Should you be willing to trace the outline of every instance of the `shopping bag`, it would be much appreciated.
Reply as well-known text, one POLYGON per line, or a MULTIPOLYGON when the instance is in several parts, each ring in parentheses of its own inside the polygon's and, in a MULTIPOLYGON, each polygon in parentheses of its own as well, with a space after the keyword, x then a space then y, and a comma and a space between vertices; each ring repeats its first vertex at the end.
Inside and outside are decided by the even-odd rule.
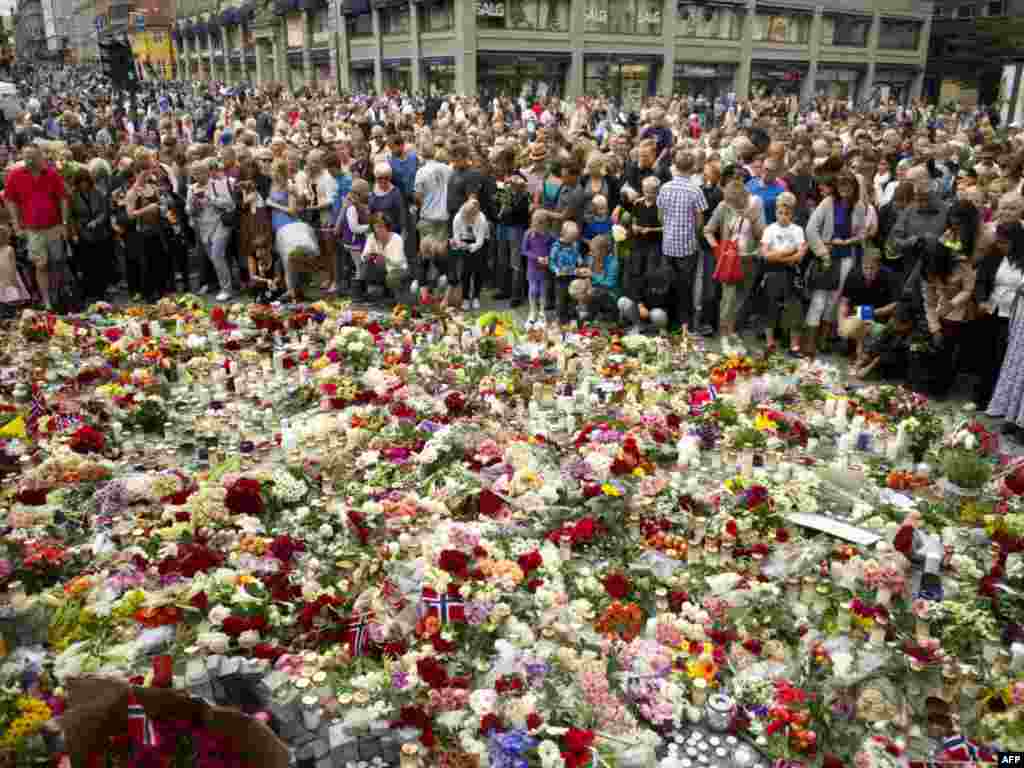
POLYGON ((718 241, 715 250, 716 265, 713 278, 723 284, 734 284, 742 282, 744 276, 742 260, 739 253, 738 241, 734 239, 725 239, 718 241))

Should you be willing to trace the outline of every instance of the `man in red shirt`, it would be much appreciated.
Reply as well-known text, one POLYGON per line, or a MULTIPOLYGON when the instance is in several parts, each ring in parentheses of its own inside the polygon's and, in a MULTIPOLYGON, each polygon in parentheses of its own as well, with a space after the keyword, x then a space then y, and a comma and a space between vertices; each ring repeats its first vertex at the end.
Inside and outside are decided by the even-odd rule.
POLYGON ((24 164, 15 166, 8 174, 4 191, 7 210, 10 214, 16 236, 24 234, 27 239, 28 254, 35 267, 38 286, 47 309, 52 309, 49 281, 50 268, 59 266, 65 258, 64 245, 69 217, 69 200, 63 177, 46 162, 39 147, 28 144, 23 153, 24 164))

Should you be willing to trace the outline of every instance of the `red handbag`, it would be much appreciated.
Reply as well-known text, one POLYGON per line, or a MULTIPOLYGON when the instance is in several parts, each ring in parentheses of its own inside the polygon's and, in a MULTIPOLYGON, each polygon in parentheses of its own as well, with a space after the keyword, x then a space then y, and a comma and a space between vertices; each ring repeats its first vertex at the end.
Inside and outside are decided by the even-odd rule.
POLYGON ((743 218, 741 217, 730 238, 718 240, 714 252, 716 263, 713 278, 723 284, 734 284, 742 282, 744 275, 742 259, 739 253, 739 243, 736 235, 742 225, 743 218))

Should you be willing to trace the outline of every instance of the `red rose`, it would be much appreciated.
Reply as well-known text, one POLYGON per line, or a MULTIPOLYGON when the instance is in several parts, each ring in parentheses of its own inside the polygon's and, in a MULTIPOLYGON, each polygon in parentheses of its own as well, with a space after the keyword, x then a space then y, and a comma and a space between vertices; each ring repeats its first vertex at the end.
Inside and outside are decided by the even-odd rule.
POLYGON ((45 505, 48 492, 51 488, 42 488, 38 489, 26 489, 19 491, 17 498, 18 502, 28 506, 40 506, 45 505))
POLYGON ((790 537, 788 531, 784 528, 780 527, 776 529, 776 542, 782 544, 787 543, 790 537))
POLYGON ((589 483, 583 486, 583 494, 586 499, 594 498, 601 495, 602 492, 600 484, 596 483, 589 483))
POLYGON ((224 633, 232 637, 237 637, 249 629, 249 622, 245 617, 229 616, 222 623, 222 628, 224 633))
POLYGON ((264 505, 261 495, 261 486, 258 480, 243 478, 239 478, 228 490, 225 502, 226 507, 234 514, 250 516, 260 516, 264 510, 264 505))
POLYGON ((469 558, 462 552, 455 550, 442 550, 439 560, 439 567, 446 572, 456 575, 460 575, 465 573, 467 569, 469 558))
POLYGON ((603 582, 607 594, 614 599, 620 600, 624 598, 628 595, 632 588, 630 580, 620 573, 611 573, 606 576, 603 582))
POLYGON ((208 598, 205 592, 199 592, 190 599, 189 604, 194 608, 200 611, 206 611, 209 603, 208 598))
POLYGON ((728 535, 734 538, 738 536, 738 526, 735 520, 729 520, 726 525, 726 531, 728 535))
POLYGON ((493 517, 497 515, 503 507, 504 503, 498 496, 488 489, 484 489, 480 494, 478 500, 478 508, 481 515, 488 517, 493 517))
POLYGON ((562 745, 568 751, 575 753, 583 752, 589 749, 593 745, 594 739, 594 735, 593 731, 579 729, 572 727, 562 736, 562 745))
POLYGON ((596 528, 596 524, 593 518, 588 517, 578 521, 573 528, 572 537, 574 541, 586 541, 591 539, 595 534, 596 528))
POLYGON ((74 451, 81 454, 94 453, 101 453, 105 444, 105 439, 102 433, 91 427, 87 426, 82 426, 72 435, 68 446, 74 451))
POLYGON ((533 579, 528 582, 527 587, 528 591, 532 592, 536 592, 537 589, 544 584, 544 580, 540 579, 533 579))
POLYGON ((454 643, 444 640, 439 632, 431 638, 431 643, 435 652, 441 654, 447 654, 453 652, 456 647, 454 643))
POLYGON ((256 644, 252 651, 252 657, 259 659, 267 659, 276 662, 278 658, 285 653, 284 649, 266 643, 256 644))
POLYGON ((912 550, 914 527, 909 525, 902 525, 894 538, 893 545, 895 549, 905 556, 909 556, 912 550))
POLYGON ((541 567, 543 560, 539 552, 535 550, 521 555, 516 561, 526 575, 541 567))
POLYGON ((531 713, 527 718, 526 722, 528 730, 533 731, 539 728, 543 723, 543 719, 536 713, 531 713))
POLYGON ((493 731, 503 732, 504 728, 499 717, 493 713, 489 713, 482 718, 481 718, 479 730, 480 734, 486 735, 493 731))
POLYGON ((433 689, 439 689, 445 686, 448 679, 447 671, 442 663, 433 657, 425 657, 417 661, 417 672, 420 678, 425 682, 433 689))

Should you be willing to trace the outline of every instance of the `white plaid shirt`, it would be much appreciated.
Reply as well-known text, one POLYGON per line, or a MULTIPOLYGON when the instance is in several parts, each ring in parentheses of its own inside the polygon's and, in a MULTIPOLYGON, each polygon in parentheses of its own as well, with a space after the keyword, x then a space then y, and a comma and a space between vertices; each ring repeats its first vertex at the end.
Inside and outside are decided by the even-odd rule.
POLYGON ((707 210, 707 203, 702 190, 691 183, 688 178, 676 176, 660 189, 657 202, 663 225, 662 253, 667 257, 676 258, 685 258, 696 252, 698 243, 696 227, 697 213, 707 210))

